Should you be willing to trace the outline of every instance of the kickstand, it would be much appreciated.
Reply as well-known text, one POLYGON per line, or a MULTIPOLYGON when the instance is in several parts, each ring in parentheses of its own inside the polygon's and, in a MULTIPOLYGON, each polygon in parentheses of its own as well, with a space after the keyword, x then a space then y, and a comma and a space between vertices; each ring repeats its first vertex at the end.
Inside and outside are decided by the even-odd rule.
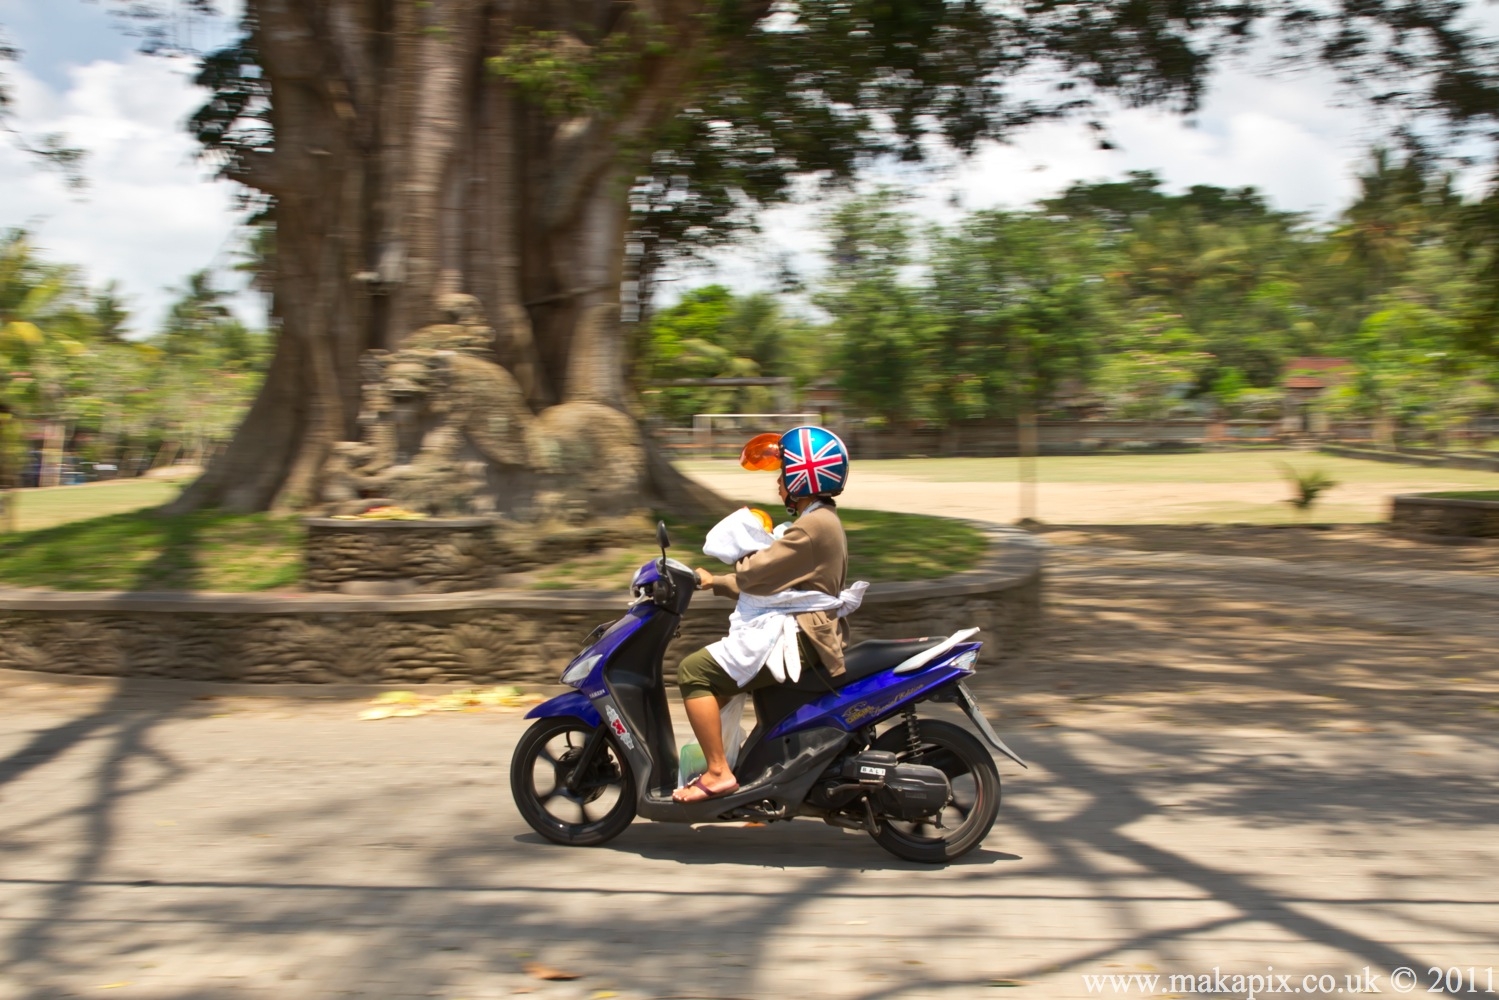
POLYGON ((866 816, 866 830, 872 838, 877 836, 879 828, 872 806, 870 799, 866 796, 863 800, 866 816))

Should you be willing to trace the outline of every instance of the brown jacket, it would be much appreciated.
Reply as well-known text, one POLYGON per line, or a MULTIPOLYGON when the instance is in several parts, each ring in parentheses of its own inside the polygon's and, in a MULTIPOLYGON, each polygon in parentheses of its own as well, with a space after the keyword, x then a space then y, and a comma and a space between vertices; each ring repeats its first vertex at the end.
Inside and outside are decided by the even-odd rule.
MULTIPOLYGON (((802 514, 786 531, 783 537, 767 548, 738 560, 733 574, 715 575, 712 588, 717 595, 737 599, 741 591, 757 596, 769 596, 788 589, 812 590, 837 597, 844 588, 847 574, 847 540, 835 508, 822 504, 802 514)), ((844 673, 843 651, 848 635, 848 623, 830 612, 816 611, 796 615, 800 629, 818 653, 823 666, 834 676, 844 673)))

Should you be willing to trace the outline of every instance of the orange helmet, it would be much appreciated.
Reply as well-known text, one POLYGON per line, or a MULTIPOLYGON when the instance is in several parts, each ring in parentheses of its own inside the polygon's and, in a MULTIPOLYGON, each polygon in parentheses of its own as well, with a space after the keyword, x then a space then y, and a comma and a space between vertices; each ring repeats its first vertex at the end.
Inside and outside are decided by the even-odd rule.
POLYGON ((780 445, 780 435, 772 432, 758 435, 750 440, 741 451, 740 462, 742 468, 751 471, 781 471, 782 461, 780 445))

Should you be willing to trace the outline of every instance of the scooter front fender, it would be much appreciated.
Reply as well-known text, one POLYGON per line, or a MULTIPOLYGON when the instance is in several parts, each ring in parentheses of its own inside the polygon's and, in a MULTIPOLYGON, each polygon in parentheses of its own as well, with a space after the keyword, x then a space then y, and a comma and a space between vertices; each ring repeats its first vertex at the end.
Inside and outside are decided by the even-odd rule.
POLYGON ((525 719, 534 719, 558 717, 576 717, 589 726, 596 727, 602 725, 602 718, 590 699, 580 691, 570 691, 537 705, 525 715, 525 719))

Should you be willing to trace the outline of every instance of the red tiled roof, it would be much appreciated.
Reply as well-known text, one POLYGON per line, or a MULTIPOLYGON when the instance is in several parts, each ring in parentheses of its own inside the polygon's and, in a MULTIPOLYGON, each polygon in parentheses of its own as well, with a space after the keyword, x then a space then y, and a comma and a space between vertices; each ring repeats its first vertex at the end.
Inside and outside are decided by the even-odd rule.
POLYGON ((1285 370, 1291 372, 1304 370, 1321 371, 1344 369, 1353 367, 1352 362, 1347 359, 1339 358, 1311 357, 1302 357, 1289 360, 1285 366, 1285 370))

